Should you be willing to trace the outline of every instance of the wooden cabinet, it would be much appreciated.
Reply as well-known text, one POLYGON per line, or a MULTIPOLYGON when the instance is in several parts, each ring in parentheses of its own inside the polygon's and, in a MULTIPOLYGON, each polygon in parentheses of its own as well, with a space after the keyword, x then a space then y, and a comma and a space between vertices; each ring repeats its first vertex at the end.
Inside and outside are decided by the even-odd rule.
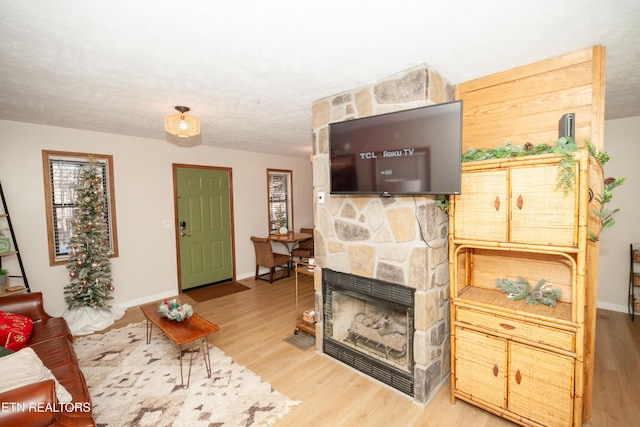
POLYGON ((461 327, 455 327, 455 345, 456 351, 455 358, 456 374, 453 380, 458 394, 464 394, 467 399, 480 402, 503 409, 507 409, 507 340, 487 334, 475 332, 461 327))
POLYGON ((574 370, 575 363, 573 358, 553 353, 518 343, 510 342, 508 355, 509 361, 508 389, 507 408, 511 413, 520 415, 523 422, 532 421, 550 427, 572 425, 573 410, 574 370))
MULTIPOLYGON (((574 190, 565 191, 557 189, 558 177, 560 172, 556 157, 552 164, 531 166, 516 167, 510 168, 511 205, 510 232, 510 241, 525 244, 536 244, 554 246, 577 246, 577 216, 575 215, 578 201, 574 190)), ((573 171, 576 176, 574 184, 578 189, 580 182, 574 166, 573 171)))
MULTIPOLYGON (((586 355, 593 353, 586 325, 593 325, 593 319, 588 319, 595 311, 586 309, 593 296, 587 280, 587 227, 591 210, 588 183, 590 163, 587 151, 581 148, 575 156, 575 181, 573 189, 567 191, 557 188, 561 156, 546 155, 463 164, 462 193, 451 200, 449 238, 451 299, 451 397, 453 402, 459 398, 524 426, 582 426, 583 400, 590 400, 590 391, 584 384, 591 384, 592 364, 585 363, 586 355), (533 286, 542 278, 563 292, 555 307, 530 304, 522 300, 514 301, 496 287, 496 279, 514 279, 525 278, 533 286)), ((593 173, 603 173, 595 167, 593 173)))
POLYGON ((467 400, 480 402, 491 409, 509 411, 515 418, 517 413, 523 420, 531 421, 547 426, 563 426, 571 423, 573 411, 573 404, 572 400, 574 361, 571 357, 550 353, 536 348, 465 328, 456 327, 456 377, 455 381, 457 393, 465 396, 467 400))
POLYGON ((454 237, 458 239, 481 240, 500 242, 508 241, 508 222, 507 169, 482 170, 472 171, 462 174, 461 185, 461 192, 465 197, 456 197, 456 215, 452 217, 455 231, 454 237), (487 189, 493 190, 489 193, 487 189), (483 220, 478 221, 479 217, 483 220))
MULTIPOLYGON (((456 198, 456 214, 453 218, 455 232, 454 237, 459 240, 479 240, 504 243, 536 244, 554 246, 577 246, 577 223, 575 215, 578 199, 574 190, 565 191, 557 190, 560 156, 546 155, 533 160, 489 162, 491 166, 487 168, 487 162, 480 162, 468 168, 462 176, 462 196, 456 198)), ((572 168, 578 182, 577 165, 572 168)))

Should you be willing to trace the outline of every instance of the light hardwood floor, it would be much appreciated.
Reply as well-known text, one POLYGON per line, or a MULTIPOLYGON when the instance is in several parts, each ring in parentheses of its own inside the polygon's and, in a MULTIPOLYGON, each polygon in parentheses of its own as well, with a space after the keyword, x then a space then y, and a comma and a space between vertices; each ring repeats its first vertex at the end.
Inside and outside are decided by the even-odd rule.
MULTIPOLYGON (((186 293, 180 296, 181 300, 191 303, 199 314, 221 327, 220 331, 209 337, 209 341, 235 360, 259 375, 277 390, 301 404, 276 423, 277 427, 296 426, 386 426, 470 426, 479 427, 510 426, 514 424, 459 400, 454 404, 450 404, 448 380, 427 406, 419 405, 403 394, 371 379, 318 352, 314 348, 303 351, 284 341, 295 329, 294 281, 292 277, 270 283, 248 279, 240 281, 252 289, 201 303, 193 302, 186 293)), ((627 314, 598 310, 592 427, 640 426, 640 317, 632 322, 627 314)), ((300 277, 302 307, 313 307, 312 277, 300 277)), ((130 308, 124 316, 110 328, 116 328, 145 320, 139 308, 130 308)))

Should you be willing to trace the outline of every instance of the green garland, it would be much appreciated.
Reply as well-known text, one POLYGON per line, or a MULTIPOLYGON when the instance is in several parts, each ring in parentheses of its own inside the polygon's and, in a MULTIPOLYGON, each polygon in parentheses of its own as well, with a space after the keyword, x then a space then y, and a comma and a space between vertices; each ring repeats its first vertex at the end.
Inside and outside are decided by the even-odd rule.
POLYGON ((562 188, 565 193, 573 189, 576 178, 574 165, 575 165, 574 153, 578 150, 578 146, 574 138, 570 137, 562 137, 557 140, 553 146, 548 144, 540 144, 535 146, 529 142, 522 146, 512 144, 507 140, 504 146, 489 149, 485 148, 471 148, 462 154, 462 162, 467 162, 505 158, 520 157, 533 155, 554 153, 562 155, 559 166, 557 189, 562 188))
POLYGON ((450 204, 449 195, 437 195, 436 198, 436 207, 442 210, 443 212, 448 213, 450 206, 450 204))
POLYGON ((503 147, 485 148, 470 148, 462 154, 462 162, 468 162, 495 159, 504 158, 520 157, 534 155, 555 153, 568 156, 572 156, 577 151, 578 146, 574 138, 570 137, 561 137, 552 145, 544 143, 538 145, 534 145, 529 142, 521 146, 513 144, 508 140, 503 147))
MULTIPOLYGON (((588 229, 588 237, 592 242, 597 242, 603 229, 614 225, 616 220, 612 217, 620 210, 618 208, 611 210, 605 206, 610 203, 613 197, 612 190, 621 185, 626 181, 626 177, 620 178, 608 177, 604 179, 603 194, 594 194, 594 200, 600 205, 600 209, 593 209, 592 212, 600 218, 600 226, 597 232, 588 229)), ((594 157, 603 167, 610 159, 610 155, 606 152, 598 152, 596 148, 587 141, 586 146, 590 155, 594 157)))
POLYGON ((527 303, 534 305, 544 304, 550 307, 554 307, 557 301, 561 296, 561 289, 551 289, 551 284, 546 282, 544 278, 539 280, 535 287, 532 289, 528 281, 520 277, 515 281, 508 279, 496 279, 496 287, 500 288, 502 292, 507 294, 507 297, 513 300, 520 300, 524 299, 527 303))

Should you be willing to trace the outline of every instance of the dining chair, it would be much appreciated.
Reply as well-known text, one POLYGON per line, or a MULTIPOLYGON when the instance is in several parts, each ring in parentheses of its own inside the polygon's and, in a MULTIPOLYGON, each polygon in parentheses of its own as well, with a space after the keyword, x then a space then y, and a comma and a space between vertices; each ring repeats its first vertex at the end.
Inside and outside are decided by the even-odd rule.
POLYGON ((270 242, 267 238, 263 238, 252 236, 251 239, 254 245, 256 261, 256 269, 255 280, 259 279, 267 281, 272 284, 274 280, 285 277, 290 277, 290 255, 274 252, 270 242), (264 278, 268 275, 266 274, 259 275, 260 266, 269 268, 268 279, 264 278), (281 271, 282 269, 286 269, 286 276, 275 278, 276 271, 281 271))
MULTIPOLYGON (((297 247, 293 249, 291 253, 292 257, 297 257, 301 259, 306 258, 312 258, 314 255, 314 239, 312 236, 311 238, 300 242, 297 247)), ((313 228, 301 228, 299 232, 309 234, 313 235, 313 228)))

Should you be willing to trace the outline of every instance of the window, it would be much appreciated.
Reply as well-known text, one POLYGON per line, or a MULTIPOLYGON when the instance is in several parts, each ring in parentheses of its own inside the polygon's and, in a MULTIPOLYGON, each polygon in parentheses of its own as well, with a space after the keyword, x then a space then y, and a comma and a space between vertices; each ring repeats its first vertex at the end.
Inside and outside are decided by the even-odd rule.
MULTIPOLYGON (((68 243, 73 229, 73 216, 75 208, 75 195, 74 188, 80 168, 90 165, 89 154, 52 151, 43 150, 43 165, 44 169, 47 227, 50 265, 60 265, 66 263, 69 253, 68 243)), ((101 169, 103 190, 106 205, 104 211, 109 233, 110 251, 110 257, 117 257, 118 253, 113 180, 113 159, 111 155, 96 155, 92 155, 96 159, 95 164, 101 169)))
POLYGON ((279 233, 281 228, 285 228, 289 231, 294 231, 293 216, 292 170, 286 170, 267 169, 268 201, 269 229, 269 234, 279 233))

